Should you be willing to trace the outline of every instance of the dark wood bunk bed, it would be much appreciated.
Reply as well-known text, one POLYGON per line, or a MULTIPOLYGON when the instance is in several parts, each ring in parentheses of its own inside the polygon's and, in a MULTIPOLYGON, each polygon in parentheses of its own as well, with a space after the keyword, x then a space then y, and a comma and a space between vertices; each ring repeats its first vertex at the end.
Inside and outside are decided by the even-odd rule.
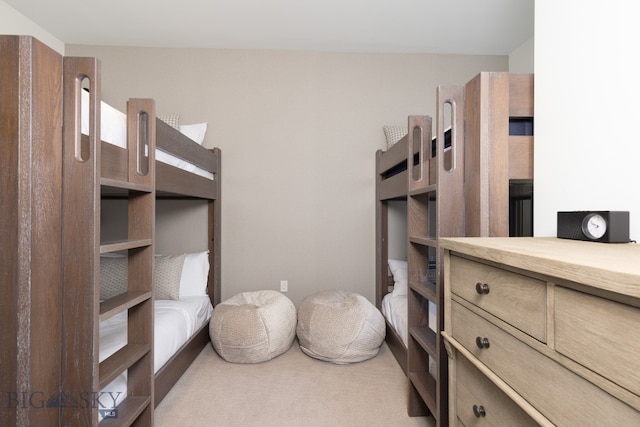
POLYGON ((0 252, 6 293, 0 312, 7 330, 1 341, 2 387, 14 396, 15 407, 0 413, 1 425, 99 425, 125 425, 152 425, 153 410, 209 340, 207 322, 153 375, 153 284, 155 209, 156 198, 193 198, 205 200, 208 205, 209 271, 206 290, 213 307, 220 301, 220 149, 206 150, 156 118, 153 100, 130 100, 127 109, 127 146, 137 149, 124 149, 99 141, 100 129, 100 65, 94 58, 65 58, 33 38, 25 36, 0 36, 0 134, 1 206, 5 215, 0 225, 5 241, 0 252), (128 290, 117 296, 100 302, 100 256, 113 251, 128 254, 128 290), (128 234, 125 240, 106 242, 100 238, 100 205, 104 198, 119 197, 127 200, 128 234), (99 322, 124 311, 128 312, 127 345, 99 364, 99 322), (96 398, 104 385, 124 370, 128 373, 126 399, 110 414, 96 398), (214 177, 207 179, 154 160, 156 146, 203 169, 214 177), (83 82, 89 84, 91 128, 88 137, 80 134, 79 111, 83 82), (48 403, 39 407, 28 402, 34 394, 48 403))
POLYGON ((428 328, 428 301, 436 305, 436 331, 443 331, 442 252, 438 246, 438 237, 526 235, 532 233, 533 131, 533 76, 494 72, 479 74, 463 87, 438 87, 437 137, 431 141, 430 117, 414 116, 409 118, 408 135, 387 151, 379 150, 376 155, 377 190, 376 225, 376 301, 379 309, 394 280, 389 277, 388 258, 388 201, 393 200, 407 200, 407 243, 409 274, 408 308, 409 348, 405 346, 398 332, 387 322, 387 343, 398 361, 410 378, 409 414, 413 416, 432 414, 439 425, 447 425, 447 356, 439 334, 428 328), (445 104, 451 121, 450 134, 446 134, 443 120, 445 104), (429 375, 429 358, 435 366, 434 378, 429 375), (407 157, 412 159, 411 174, 407 169, 407 157), (435 148, 439 137, 444 143, 435 148), (419 151, 414 148, 417 140, 420 145, 419 151))

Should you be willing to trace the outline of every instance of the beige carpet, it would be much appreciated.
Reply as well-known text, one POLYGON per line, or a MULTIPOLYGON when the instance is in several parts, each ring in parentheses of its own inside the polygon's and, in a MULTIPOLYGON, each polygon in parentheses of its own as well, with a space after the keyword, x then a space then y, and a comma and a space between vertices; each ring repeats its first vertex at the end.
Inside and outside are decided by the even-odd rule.
POLYGON ((303 354, 296 342, 286 353, 267 362, 251 365, 232 364, 221 359, 209 344, 202 352, 157 408, 155 412, 155 425, 159 427, 190 426, 262 426, 355 426, 370 427, 435 426, 432 418, 412 418, 407 416, 407 379, 388 347, 384 343, 378 356, 367 361, 348 365, 337 365, 313 359, 303 354))

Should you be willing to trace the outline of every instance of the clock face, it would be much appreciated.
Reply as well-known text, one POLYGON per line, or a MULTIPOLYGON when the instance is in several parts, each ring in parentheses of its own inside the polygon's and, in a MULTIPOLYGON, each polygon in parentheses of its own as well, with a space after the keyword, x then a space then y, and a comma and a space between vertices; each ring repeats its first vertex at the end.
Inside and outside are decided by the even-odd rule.
POLYGON ((586 216, 583 221, 582 225, 582 229, 585 236, 591 239, 600 239, 606 233, 607 227, 607 223, 605 218, 599 214, 593 213, 586 216))

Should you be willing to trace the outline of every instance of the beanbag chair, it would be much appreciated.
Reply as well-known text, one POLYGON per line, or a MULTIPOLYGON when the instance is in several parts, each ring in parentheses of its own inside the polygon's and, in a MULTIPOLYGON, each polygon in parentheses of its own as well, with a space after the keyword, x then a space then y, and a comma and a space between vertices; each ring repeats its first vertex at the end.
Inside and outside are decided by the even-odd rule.
POLYGON ((364 297, 358 294, 337 290, 319 292, 307 297, 303 300, 298 310, 298 322, 296 330, 301 350, 310 357, 338 364, 344 364, 366 360, 376 356, 385 337, 385 321, 379 310, 364 297))
POLYGON ((277 291, 269 290, 240 293, 216 306, 210 322, 209 330, 211 341, 216 352, 226 361, 236 363, 257 363, 269 360, 287 351, 291 346, 295 337, 296 319, 297 321, 295 305, 285 296, 277 291))

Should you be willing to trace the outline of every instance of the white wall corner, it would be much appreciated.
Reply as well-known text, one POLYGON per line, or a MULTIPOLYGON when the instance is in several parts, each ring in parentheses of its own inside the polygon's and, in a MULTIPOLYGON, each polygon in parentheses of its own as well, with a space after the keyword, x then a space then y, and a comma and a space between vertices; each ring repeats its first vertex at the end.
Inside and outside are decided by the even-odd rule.
POLYGON ((58 39, 24 15, 5 2, 0 0, 0 34, 7 35, 25 35, 34 37, 62 55, 64 55, 65 47, 64 43, 58 39))
POLYGON ((521 45, 509 54, 509 71, 513 73, 534 73, 534 35, 521 45))

